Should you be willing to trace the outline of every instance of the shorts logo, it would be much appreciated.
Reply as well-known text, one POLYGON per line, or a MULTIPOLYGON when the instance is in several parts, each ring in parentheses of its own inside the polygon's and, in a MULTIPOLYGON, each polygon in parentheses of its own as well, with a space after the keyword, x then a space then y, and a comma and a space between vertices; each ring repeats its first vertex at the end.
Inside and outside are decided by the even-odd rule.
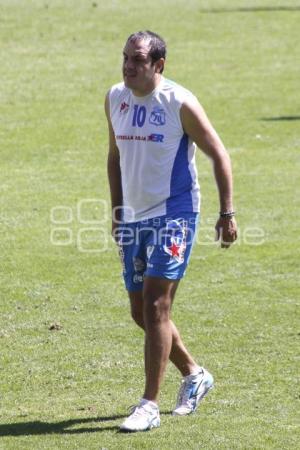
POLYGON ((184 261, 184 255, 186 247, 186 246, 185 242, 177 243, 175 238, 171 238, 171 245, 169 246, 164 245, 163 247, 165 252, 168 254, 179 263, 183 263, 184 261))
POLYGON ((133 257, 133 263, 135 272, 143 272, 145 269, 145 265, 144 261, 139 258, 133 257))
POLYGON ((185 222, 181 223, 176 220, 170 220, 167 224, 166 230, 165 243, 163 246, 164 251, 179 263, 184 263, 184 256, 186 248, 187 225, 185 222))
POLYGON ((152 245, 153 246, 148 246, 146 251, 147 255, 147 259, 149 260, 150 259, 152 254, 154 250, 154 246, 152 245))
POLYGON ((150 124, 157 125, 155 126, 160 126, 165 125, 166 121, 166 116, 165 112, 162 108, 158 107, 154 107, 154 108, 150 115, 149 120, 150 124))
POLYGON ((133 279, 133 283, 137 284, 143 282, 144 278, 144 276, 143 275, 135 274, 134 273, 133 279))

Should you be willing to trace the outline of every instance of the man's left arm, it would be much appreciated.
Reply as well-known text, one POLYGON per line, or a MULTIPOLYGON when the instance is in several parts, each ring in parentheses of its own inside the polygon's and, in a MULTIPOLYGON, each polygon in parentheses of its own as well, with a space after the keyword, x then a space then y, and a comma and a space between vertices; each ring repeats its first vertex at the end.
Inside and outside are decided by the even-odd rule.
MULTIPOLYGON (((182 124, 184 131, 212 161, 214 173, 219 193, 220 207, 221 214, 233 212, 233 189, 232 174, 230 158, 221 140, 211 124, 205 112, 197 100, 193 99, 183 103, 180 112, 182 124)), ((217 239, 221 238, 221 246, 225 248, 229 247, 231 243, 235 241, 237 237, 237 227, 235 219, 232 215, 228 214, 219 218, 216 225, 217 239)))

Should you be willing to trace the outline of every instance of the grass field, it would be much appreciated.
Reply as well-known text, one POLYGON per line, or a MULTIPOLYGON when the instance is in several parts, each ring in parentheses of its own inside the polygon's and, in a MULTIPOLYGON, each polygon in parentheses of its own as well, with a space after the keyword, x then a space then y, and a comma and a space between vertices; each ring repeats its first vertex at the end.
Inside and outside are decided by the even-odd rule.
POLYGON ((300 57, 299 48, 300 1, 170 0, 148 1, 0 0, 0 111, 1 115, 0 280, 0 449, 127 449, 173 450, 178 449, 299 449, 299 336, 299 191, 300 57), (159 32, 167 39, 169 51, 165 76, 185 85, 197 95, 231 154, 235 178, 235 202, 240 236, 236 245, 227 252, 213 244, 215 218, 219 209, 210 164, 199 151, 198 162, 203 201, 202 226, 187 275, 180 286, 174 307, 173 317, 193 355, 215 375, 216 386, 193 417, 174 418, 170 415, 181 377, 169 365, 161 395, 162 427, 149 433, 126 435, 117 433, 118 426, 128 412, 127 408, 139 399, 143 388, 143 335, 131 322, 116 249, 108 239, 109 223, 104 203, 109 200, 106 173, 107 134, 103 106, 104 95, 112 84, 119 81, 122 45, 130 32, 146 28, 159 32))

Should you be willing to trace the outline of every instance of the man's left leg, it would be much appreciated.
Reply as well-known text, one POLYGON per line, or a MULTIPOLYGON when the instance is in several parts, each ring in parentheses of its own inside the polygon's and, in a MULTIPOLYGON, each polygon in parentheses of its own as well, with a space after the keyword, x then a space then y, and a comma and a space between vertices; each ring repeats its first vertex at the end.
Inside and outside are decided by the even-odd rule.
MULTIPOLYGON (((171 306, 177 281, 147 276, 145 277, 143 294, 144 312, 145 338, 145 359, 146 377, 145 390, 143 399, 153 402, 157 404, 160 386, 163 378, 167 363, 171 353, 173 334, 173 330, 172 323, 170 319, 171 306)), ((176 407, 173 412, 174 415, 186 415, 195 411, 199 403, 213 386, 213 376, 203 367, 195 366, 196 371, 184 377, 179 393, 176 407)))
MULTIPOLYGON (((170 360, 176 367, 181 373, 183 377, 184 377, 196 372, 199 367, 191 355, 186 348, 181 338, 180 334, 175 325, 171 319, 172 335, 172 346, 170 354, 170 360)), ((128 292, 130 300, 131 312, 132 317, 136 324, 144 330, 145 330, 144 320, 143 313, 143 290, 139 291, 130 291, 128 292)), ((172 303, 173 303, 177 287, 178 287, 180 280, 177 281, 172 290, 172 303)), ((147 355, 145 355, 145 371, 148 371, 147 364, 147 355)))
POLYGON ((170 315, 172 302, 172 292, 177 281, 154 277, 146 276, 144 281, 143 296, 143 314, 145 330, 145 343, 146 349, 145 354, 146 362, 145 360, 146 371, 145 390, 143 398, 157 403, 159 390, 170 355, 172 344, 172 328, 170 319, 170 315))

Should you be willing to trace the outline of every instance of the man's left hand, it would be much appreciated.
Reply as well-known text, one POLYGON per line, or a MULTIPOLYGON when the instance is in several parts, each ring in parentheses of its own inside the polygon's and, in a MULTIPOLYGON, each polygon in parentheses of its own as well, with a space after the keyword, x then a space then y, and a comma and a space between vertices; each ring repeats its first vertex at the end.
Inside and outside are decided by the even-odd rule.
POLYGON ((220 240, 221 242, 221 248, 229 248, 232 243, 237 239, 237 225, 234 217, 220 217, 217 222, 215 227, 216 233, 216 241, 220 240))

